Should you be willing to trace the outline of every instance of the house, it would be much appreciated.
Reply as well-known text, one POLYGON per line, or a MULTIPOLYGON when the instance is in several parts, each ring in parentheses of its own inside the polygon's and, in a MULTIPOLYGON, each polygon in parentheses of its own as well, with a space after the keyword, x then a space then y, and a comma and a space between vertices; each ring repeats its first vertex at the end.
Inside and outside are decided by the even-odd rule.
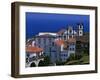
POLYGON ((34 62, 35 66, 38 66, 39 62, 44 59, 43 50, 44 49, 33 46, 29 46, 27 47, 26 48, 26 67, 30 67, 28 66, 33 67, 31 66, 34 62))
POLYGON ((66 30, 67 29, 61 29, 61 30, 57 32, 57 39, 61 40, 61 39, 65 40, 64 39, 63 35, 66 30))
POLYGON ((57 52, 56 56, 57 54, 56 60, 59 62, 65 62, 69 56, 68 51, 68 50, 63 48, 68 45, 66 44, 65 46, 65 41, 63 40, 57 40, 55 41, 57 52))
POLYGON ((71 54, 75 54, 76 48, 76 38, 70 38, 67 40, 68 48, 68 53, 71 54))
POLYGON ((51 48, 52 49, 54 45, 53 42, 56 37, 54 35, 46 34, 42 34, 44 35, 39 35, 35 37, 35 43, 37 47, 38 45, 38 47, 43 49, 44 51, 45 56, 50 56, 51 52, 51 48))
POLYGON ((57 52, 54 41, 56 39, 56 35, 49 33, 45 33, 40 35, 35 36, 35 45, 38 47, 43 49, 44 51, 44 55, 49 57, 50 59, 50 63, 53 64, 56 62, 56 57, 55 59, 57 52), (55 56, 55 57, 54 58, 54 56, 55 56))

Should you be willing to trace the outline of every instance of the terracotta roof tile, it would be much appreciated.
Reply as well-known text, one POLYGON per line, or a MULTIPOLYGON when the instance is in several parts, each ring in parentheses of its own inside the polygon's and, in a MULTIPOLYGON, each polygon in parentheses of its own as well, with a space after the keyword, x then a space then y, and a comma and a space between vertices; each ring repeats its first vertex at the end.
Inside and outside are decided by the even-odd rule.
POLYGON ((69 38, 68 41, 68 43, 73 43, 74 42, 75 44, 76 40, 75 38, 69 38))
POLYGON ((84 35, 79 37, 76 37, 76 41, 87 42, 89 42, 89 33, 84 33, 84 35))
POLYGON ((64 45, 64 40, 57 40, 55 41, 56 45, 61 46, 63 43, 64 45))
POLYGON ((29 46, 30 47, 26 47, 26 52, 33 53, 38 53, 44 50, 41 48, 29 46))

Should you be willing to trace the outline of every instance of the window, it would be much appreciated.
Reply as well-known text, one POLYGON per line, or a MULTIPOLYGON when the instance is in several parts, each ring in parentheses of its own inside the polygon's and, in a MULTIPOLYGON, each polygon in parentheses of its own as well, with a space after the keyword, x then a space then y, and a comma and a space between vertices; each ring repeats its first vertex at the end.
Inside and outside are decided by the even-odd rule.
POLYGON ((54 42, 52 42, 52 46, 54 46, 54 42))
POLYGON ((38 42, 40 45, 40 38, 38 38, 38 42))
POLYGON ((72 38, 71 34, 69 37, 70 38, 72 38))
POLYGON ((68 55, 69 54, 66 54, 66 58, 68 55))
POLYGON ((29 61, 27 57, 26 59, 26 63, 30 62, 29 61))
POLYGON ((72 33, 72 30, 69 30, 69 33, 72 33))
POLYGON ((66 36, 64 36, 64 40, 66 40, 66 36))
POLYGON ((66 57, 66 54, 63 55, 66 57))
POLYGON ((49 38, 50 43, 51 42, 51 38, 49 38))
POLYGON ((75 50, 75 48, 71 48, 68 50, 73 51, 75 50))
POLYGON ((43 37, 44 45, 46 43, 46 39, 44 38, 43 37))
POLYGON ((40 48, 40 45, 37 46, 40 48))
POLYGON ((70 50, 72 50, 71 47, 70 50))
POLYGON ((74 48, 71 49, 74 51, 74 48))
POLYGON ((82 28, 81 24, 80 26, 80 30, 82 28))
POLYGON ((63 54, 60 55, 63 56, 63 54))
POLYGON ((80 26, 80 29, 84 28, 83 27, 82 23, 80 26))
POLYGON ((30 56, 27 52, 26 56, 29 57, 30 56))
POLYGON ((51 45, 53 38, 49 38, 49 42, 48 42, 50 46, 51 46, 51 45))

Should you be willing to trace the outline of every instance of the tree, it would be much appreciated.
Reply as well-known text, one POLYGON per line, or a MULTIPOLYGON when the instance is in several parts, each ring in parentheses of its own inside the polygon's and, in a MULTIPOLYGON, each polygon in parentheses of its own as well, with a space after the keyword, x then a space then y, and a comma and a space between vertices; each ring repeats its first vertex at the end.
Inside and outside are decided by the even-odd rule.
POLYGON ((44 61, 40 61, 39 64, 39 66, 49 66, 50 62, 50 57, 49 56, 45 56, 44 59, 44 61))
POLYGON ((67 61, 75 60, 75 54, 70 54, 70 56, 67 61))
POLYGON ((56 61, 56 65, 64 65, 65 63, 66 62, 56 61))
POLYGON ((50 63, 50 58, 51 57, 48 56, 44 57, 44 62, 45 66, 48 66, 50 63))

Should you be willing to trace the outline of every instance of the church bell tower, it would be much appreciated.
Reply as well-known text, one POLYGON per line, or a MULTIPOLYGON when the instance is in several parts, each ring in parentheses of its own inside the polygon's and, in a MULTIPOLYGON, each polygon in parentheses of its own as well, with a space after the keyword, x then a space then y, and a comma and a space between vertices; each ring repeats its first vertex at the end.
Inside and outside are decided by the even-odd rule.
POLYGON ((78 27, 78 32, 77 30, 78 36, 83 36, 83 24, 82 23, 77 25, 78 27))

